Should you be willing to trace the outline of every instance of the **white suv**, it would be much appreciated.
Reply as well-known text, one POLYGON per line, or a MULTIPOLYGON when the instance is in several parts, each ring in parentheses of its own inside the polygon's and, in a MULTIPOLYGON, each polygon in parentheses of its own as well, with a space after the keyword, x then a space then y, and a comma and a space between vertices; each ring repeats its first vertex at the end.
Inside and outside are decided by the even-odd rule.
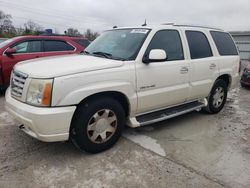
POLYGON ((107 31, 86 48, 83 54, 27 61, 17 64, 12 72, 11 85, 6 94, 6 109, 21 123, 20 128, 31 136, 43 141, 49 142, 71 140, 79 147, 87 152, 96 153, 107 149, 114 145, 120 137, 125 124, 131 127, 137 127, 168 119, 194 110, 204 110, 210 113, 218 113, 223 107, 226 101, 228 89, 235 84, 239 75, 239 57, 237 49, 229 33, 218 29, 202 27, 174 25, 161 25, 156 27, 148 27, 118 28, 107 31))

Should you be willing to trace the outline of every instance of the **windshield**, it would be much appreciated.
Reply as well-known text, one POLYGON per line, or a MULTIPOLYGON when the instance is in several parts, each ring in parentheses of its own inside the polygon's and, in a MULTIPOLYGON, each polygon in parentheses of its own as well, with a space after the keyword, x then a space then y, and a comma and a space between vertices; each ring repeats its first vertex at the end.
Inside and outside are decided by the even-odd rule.
MULTIPOLYGON (((0 48, 4 47, 6 45, 12 42, 14 39, 9 39, 2 42, 0 41, 0 48)), ((1 39, 0 39, 1 40, 1 39)))
POLYGON ((106 31, 93 42, 85 49, 86 54, 101 56, 107 58, 125 60, 134 60, 136 57, 139 50, 147 35, 149 31, 148 29, 121 29, 119 30, 114 30, 106 31))

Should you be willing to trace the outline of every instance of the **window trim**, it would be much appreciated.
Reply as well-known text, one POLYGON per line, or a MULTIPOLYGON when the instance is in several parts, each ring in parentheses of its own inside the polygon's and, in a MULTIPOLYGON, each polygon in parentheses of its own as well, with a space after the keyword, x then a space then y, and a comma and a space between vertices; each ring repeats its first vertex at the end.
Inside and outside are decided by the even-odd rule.
MULTIPOLYGON (((179 37, 181 45, 181 49, 183 54, 183 59, 174 60, 170 60, 166 59, 165 61, 160 61, 160 62, 165 63, 165 62, 178 61, 182 61, 186 59, 185 56, 183 45, 183 41, 179 30, 175 29, 161 29, 157 31, 156 31, 152 38, 151 39, 143 55, 142 60, 142 62, 145 57, 146 59, 148 55, 149 57, 148 50, 149 46, 151 43, 156 34, 161 31, 176 31, 179 37)), ((156 61, 150 63, 159 63, 159 61, 158 62, 156 61)))
POLYGON ((35 41, 40 41, 41 43, 41 52, 24 53, 17 53, 13 54, 13 56, 26 54, 30 54, 33 55, 31 54, 47 53, 62 53, 71 52, 75 52, 77 51, 77 47, 70 42, 66 40, 62 39, 57 39, 41 38, 32 38, 28 39, 23 39, 12 44, 7 48, 3 51, 2 55, 5 56, 6 56, 5 52, 10 48, 12 48, 17 45, 24 42, 35 41), (74 48, 74 50, 66 51, 53 51, 45 52, 44 49, 44 42, 45 40, 60 41, 64 42, 68 44, 74 48))
POLYGON ((41 45, 41 52, 33 52, 29 53, 31 52, 25 53, 16 53, 12 54, 13 56, 27 54, 31 54, 31 55, 33 54, 44 53, 43 48, 43 43, 41 39, 29 39, 25 40, 26 39, 22 40, 21 40, 15 43, 14 43, 4 50, 3 55, 6 56, 8 56, 4 53, 10 48, 14 48, 13 47, 24 42, 35 41, 40 41, 41 45))
POLYGON ((185 36, 187 41, 187 45, 189 50, 190 58, 192 60, 197 60, 201 59, 214 57, 214 54, 212 49, 211 44, 206 34, 207 33, 202 32, 204 31, 194 30, 185 30, 185 36), (187 32, 195 32, 200 33, 204 35, 208 43, 211 54, 211 56, 198 58, 192 58, 190 47, 188 40, 187 33, 187 32))

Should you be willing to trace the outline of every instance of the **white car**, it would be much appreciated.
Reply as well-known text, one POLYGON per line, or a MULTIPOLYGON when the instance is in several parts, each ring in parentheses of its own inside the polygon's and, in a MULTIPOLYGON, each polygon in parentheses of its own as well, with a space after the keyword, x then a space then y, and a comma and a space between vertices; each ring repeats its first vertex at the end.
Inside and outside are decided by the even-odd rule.
POLYGON ((0 38, 0 43, 1 43, 7 40, 7 38, 0 38))
POLYGON ((239 64, 240 60, 237 49, 229 33, 214 28, 174 25, 161 25, 156 27, 144 26, 140 27, 118 28, 106 31, 86 48, 84 54, 27 61, 17 64, 12 72, 11 85, 6 94, 6 108, 20 124, 20 128, 31 136, 46 142, 65 141, 70 139, 80 148, 88 152, 95 153, 108 149, 115 144, 121 135, 124 126, 137 127, 157 122, 195 110, 205 110, 209 113, 218 113, 223 107, 226 101, 228 89, 235 85, 239 76, 239 64))

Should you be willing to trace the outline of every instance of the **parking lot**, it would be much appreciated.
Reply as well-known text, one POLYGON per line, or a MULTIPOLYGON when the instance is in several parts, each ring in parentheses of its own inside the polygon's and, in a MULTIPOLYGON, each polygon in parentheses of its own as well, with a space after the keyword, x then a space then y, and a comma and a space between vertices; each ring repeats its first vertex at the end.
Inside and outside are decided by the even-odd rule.
POLYGON ((239 87, 231 91, 228 97, 228 101, 223 111, 216 115, 209 115, 198 112, 195 112, 160 123, 135 129, 126 129, 123 137, 111 150, 98 154, 94 155, 83 153, 75 148, 71 143, 43 143, 31 138, 17 128, 17 124, 8 114, 4 109, 4 95, 1 96, 0 129, 0 187, 121 187, 250 187, 250 108, 249 104, 250 98, 250 90, 239 87))

